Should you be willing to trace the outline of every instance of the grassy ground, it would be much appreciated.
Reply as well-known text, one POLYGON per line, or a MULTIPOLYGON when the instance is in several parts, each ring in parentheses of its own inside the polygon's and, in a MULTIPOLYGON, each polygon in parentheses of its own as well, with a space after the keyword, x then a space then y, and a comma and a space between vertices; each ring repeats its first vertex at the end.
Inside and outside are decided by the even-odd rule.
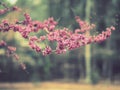
POLYGON ((55 82, 43 82, 41 83, 0 83, 0 90, 120 90, 120 85, 112 85, 108 84, 108 85, 103 84, 91 85, 76 83, 69 83, 55 82))

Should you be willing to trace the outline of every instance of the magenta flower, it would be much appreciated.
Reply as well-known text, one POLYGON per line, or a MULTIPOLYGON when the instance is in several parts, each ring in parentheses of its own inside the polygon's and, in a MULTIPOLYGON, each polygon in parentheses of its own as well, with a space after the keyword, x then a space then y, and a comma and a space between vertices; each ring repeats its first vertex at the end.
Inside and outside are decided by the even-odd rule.
POLYGON ((0 46, 6 46, 7 45, 5 41, 1 40, 0 42, 0 46))
MULTIPOLYGON (((0 32, 8 32, 10 30, 14 30, 12 31, 17 32, 21 34, 21 36, 27 40, 28 40, 29 44, 28 44, 30 48, 31 48, 37 52, 37 53, 42 52, 43 55, 45 56, 54 52, 57 54, 63 53, 67 51, 68 50, 72 50, 88 44, 100 42, 105 40, 110 37, 113 30, 115 30, 115 27, 113 26, 106 28, 106 31, 104 31, 101 33, 95 36, 90 35, 86 35, 85 32, 90 32, 95 26, 94 24, 90 24, 82 20, 77 16, 75 17, 76 21, 79 24, 79 28, 75 29, 76 30, 71 30, 65 27, 60 29, 59 29, 55 26, 59 23, 55 21, 53 17, 49 18, 48 19, 43 21, 44 22, 33 20, 32 19, 28 13, 25 13, 24 15, 25 19, 21 21, 17 20, 16 22, 11 24, 11 23, 6 20, 3 20, 0 25, 0 32), (41 48, 42 47, 38 46, 40 42, 47 44, 45 49, 41 49, 41 48), (39 36, 35 35, 31 36, 31 33, 35 33, 36 34, 40 31, 45 33, 39 36), (49 42, 55 43, 57 45, 52 49, 50 45, 49 46, 49 42), (46 43, 47 41, 48 43, 46 43)), ((16 50, 16 48, 11 46, 8 46, 8 50, 11 52, 15 52, 16 50)), ((6 13, 6 12, 11 10, 11 9, 8 8, 4 8, 6 9, 0 10, 0 14, 6 13)), ((6 46, 7 44, 3 41, 1 41, 0 44, 0 46, 6 46)), ((12 6, 12 10, 18 10, 20 8, 16 7, 13 7, 12 6)), ((16 55, 15 57, 18 59, 16 55)))
POLYGON ((15 52, 16 51, 16 47, 10 46, 8 46, 8 50, 12 52, 15 52))
POLYGON ((50 46, 46 46, 46 47, 42 52, 43 55, 45 56, 51 53, 52 51, 51 47, 50 46))

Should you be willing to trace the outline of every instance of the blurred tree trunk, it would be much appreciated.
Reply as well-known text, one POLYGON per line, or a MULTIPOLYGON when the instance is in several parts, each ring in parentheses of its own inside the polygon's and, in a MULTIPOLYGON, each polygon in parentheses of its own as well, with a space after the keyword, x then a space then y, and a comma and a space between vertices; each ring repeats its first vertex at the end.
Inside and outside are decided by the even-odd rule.
MULTIPOLYGON (((86 69, 86 78, 85 79, 86 83, 91 83, 92 82, 91 77, 92 72, 91 71, 91 45, 86 45, 85 48, 85 63, 86 67, 85 65, 86 69)), ((89 24, 90 22, 90 15, 91 13, 93 0, 86 0, 85 14, 85 19, 89 24)), ((90 32, 86 32, 86 35, 90 35, 90 32)))

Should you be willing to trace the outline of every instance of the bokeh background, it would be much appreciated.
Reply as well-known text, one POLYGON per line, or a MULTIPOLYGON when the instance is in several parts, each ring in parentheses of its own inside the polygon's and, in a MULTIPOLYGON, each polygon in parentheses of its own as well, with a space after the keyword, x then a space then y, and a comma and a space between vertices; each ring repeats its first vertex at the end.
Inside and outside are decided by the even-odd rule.
MULTIPOLYGON (((46 81, 53 82, 70 82, 86 84, 86 83, 93 84, 98 84, 102 83, 107 84, 111 84, 120 85, 120 30, 120 0, 0 0, 10 6, 16 5, 22 8, 22 12, 11 12, 11 13, 0 16, 0 21, 3 19, 7 19, 12 22, 16 19, 23 19, 23 13, 27 12, 28 14, 29 12, 33 20, 38 20, 42 21, 50 17, 54 17, 55 19, 59 21, 58 27, 67 27, 72 29, 72 30, 78 27, 77 22, 76 24, 74 17, 79 15, 82 20, 86 20, 87 22, 96 24, 96 29, 91 32, 91 34, 95 34, 95 35, 105 30, 105 28, 110 26, 113 25, 116 27, 116 31, 113 32, 111 37, 107 40, 101 43, 96 44, 92 44, 87 47, 80 47, 80 48, 76 50, 68 51, 67 53, 59 55, 53 54, 46 56, 42 56, 42 54, 38 54, 33 51, 28 47, 27 42, 26 40, 22 39, 20 35, 17 33, 12 32, 6 33, 0 33, 0 39, 5 39, 9 44, 17 47, 17 53, 20 57, 21 58, 21 62, 25 63, 27 70, 30 73, 28 74, 23 70, 20 67, 18 62, 13 59, 15 58, 10 57, 6 57, 4 49, 0 48, 0 81, 1 83, 22 82, 39 82, 41 83, 46 81)), ((1 5, 0 8, 2 8, 1 5)), ((116 90, 118 89, 113 89, 116 90)))

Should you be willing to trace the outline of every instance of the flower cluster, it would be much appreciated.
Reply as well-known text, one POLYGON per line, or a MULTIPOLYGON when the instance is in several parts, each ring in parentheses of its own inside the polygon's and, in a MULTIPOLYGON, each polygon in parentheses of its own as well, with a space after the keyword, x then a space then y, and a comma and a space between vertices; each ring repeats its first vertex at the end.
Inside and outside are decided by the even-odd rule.
POLYGON ((14 58, 18 61, 19 61, 21 68, 27 72, 25 73, 29 73, 26 71, 26 65, 18 60, 20 59, 18 55, 17 53, 16 55, 16 47, 12 46, 8 46, 6 42, 2 40, 0 42, 0 47, 1 47, 6 49, 6 53, 8 57, 13 56, 13 58, 14 58))
POLYGON ((15 11, 20 10, 17 6, 14 6, 9 8, 5 5, 7 4, 5 4, 1 2, 0 1, 0 5, 1 5, 5 8, 0 10, 0 15, 6 14, 7 13, 11 11, 15 11))
POLYGON ((113 30, 115 30, 115 27, 111 26, 110 28, 106 28, 106 31, 104 31, 100 34, 95 37, 94 38, 94 42, 100 42, 105 40, 110 37, 112 29, 113 30))
MULTIPOLYGON (((24 38, 28 40, 28 46, 32 49, 36 51, 37 53, 41 53, 40 52, 45 56, 49 54, 54 53, 59 54, 64 53, 68 50, 72 50, 91 43, 95 43, 103 41, 110 37, 112 31, 115 30, 115 27, 113 26, 106 28, 106 31, 104 31, 101 33, 95 36, 96 35, 91 36, 89 33, 89 35, 85 34, 96 27, 95 26, 94 24, 90 24, 82 20, 77 16, 75 18, 77 23, 79 24, 79 28, 75 29, 76 30, 71 30, 65 27, 61 29, 56 27, 58 23, 59 22, 55 21, 53 17, 49 18, 48 19, 43 21, 44 22, 33 20, 32 19, 29 14, 25 13, 24 16, 25 19, 21 21, 18 20, 14 23, 10 23, 9 21, 5 20, 1 21, 0 26, 0 32, 7 32, 11 30, 15 31, 13 32, 18 32, 24 38), (40 35, 39 37, 36 35, 31 35, 31 33, 35 33, 36 34, 40 32, 44 32, 45 34, 40 35), (49 42, 55 43, 56 45, 55 47, 51 47, 49 44, 49 42), (45 43, 46 46, 43 49, 40 45, 40 43, 45 43)), ((5 41, 1 40, 0 43, 0 47, 5 47, 7 52, 7 53, 8 56, 12 55, 16 60, 19 60, 19 56, 15 53, 16 49, 16 47, 11 46, 7 45, 7 44, 5 41)), ((20 10, 19 9, 19 8, 15 6, 10 8, 9 8, 4 4, 0 2, 0 6, 1 5, 5 8, 1 10, 0 11, 0 15, 4 14, 10 11, 20 10)), ((20 63, 21 66, 24 71, 26 68, 24 64, 22 63, 20 63)))
POLYGON ((115 30, 115 27, 112 26, 108 28, 105 29, 107 30, 102 32, 102 33, 95 36, 87 35, 85 33, 93 29, 96 26, 93 24, 89 24, 86 22, 81 20, 77 15, 76 20, 76 21, 79 25, 79 28, 74 30, 71 30, 67 28, 60 29, 56 28, 57 23, 53 18, 49 18, 46 20, 42 22, 38 21, 33 21, 30 16, 29 14, 25 13, 24 15, 25 19, 22 21, 17 21, 13 24, 11 24, 6 20, 2 21, 2 23, 0 25, 0 32, 8 32, 9 30, 13 30, 15 32, 19 32, 23 38, 27 39, 29 43, 28 44, 32 49, 39 53, 40 51, 43 55, 47 56, 45 55, 55 52, 56 54, 60 54, 66 52, 68 50, 72 50, 91 43, 96 42, 100 42, 105 40, 110 37, 112 29, 113 30, 115 30), (45 41, 51 42, 53 43, 57 43, 56 47, 54 48, 52 48, 48 45, 47 44, 45 48, 41 48, 38 44, 42 42, 43 43, 45 41), (42 31, 45 32, 45 35, 42 35, 38 37, 36 36, 31 36, 30 33, 35 32, 33 33, 38 33, 38 31, 42 31))

